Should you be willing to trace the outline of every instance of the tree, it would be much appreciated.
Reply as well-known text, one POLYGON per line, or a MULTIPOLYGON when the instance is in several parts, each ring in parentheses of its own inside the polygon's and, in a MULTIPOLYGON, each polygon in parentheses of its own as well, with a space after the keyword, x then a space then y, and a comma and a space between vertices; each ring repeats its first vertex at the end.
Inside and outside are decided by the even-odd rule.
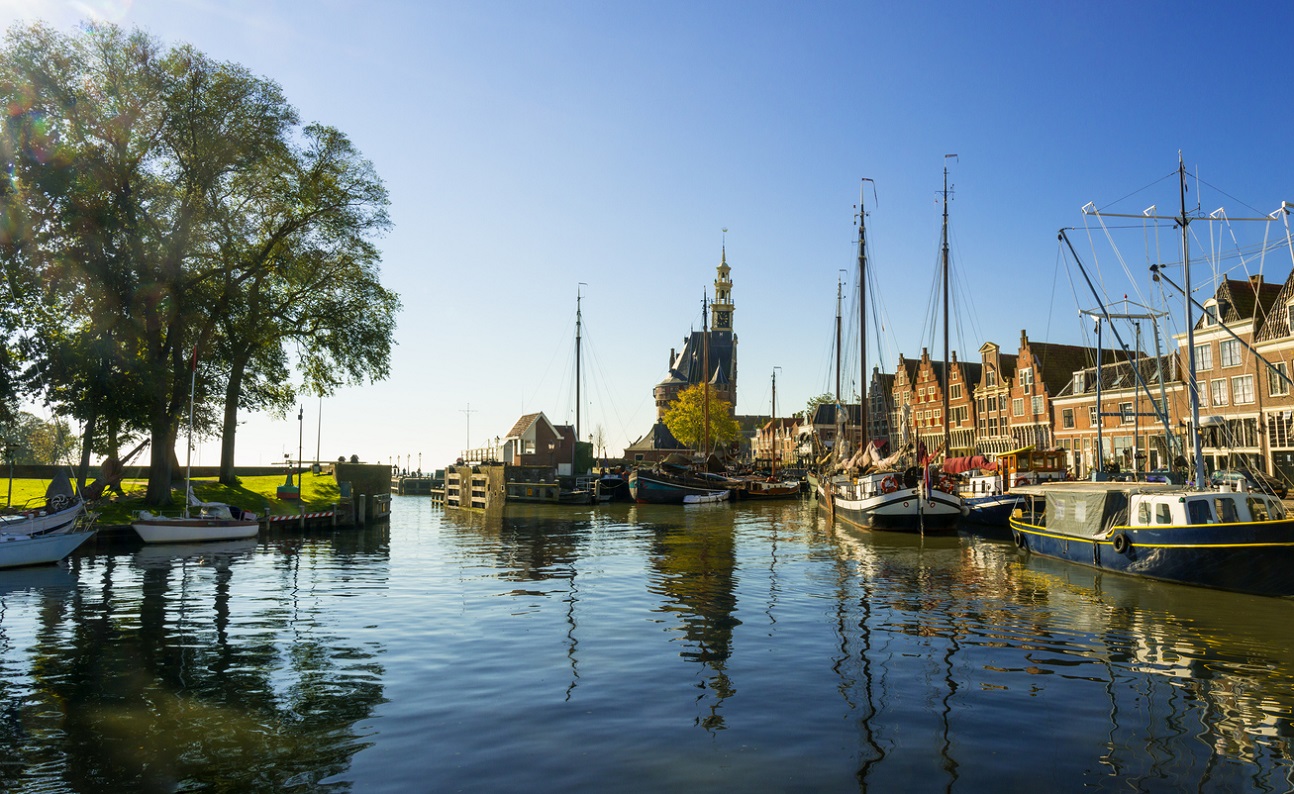
POLYGON ((705 405, 707 393, 709 398, 709 429, 708 436, 711 444, 735 441, 741 438, 742 434, 738 423, 731 413, 732 405, 719 397, 715 390, 706 388, 704 384, 696 384, 681 390, 674 401, 667 409, 664 416, 664 423, 676 440, 698 451, 703 446, 706 433, 705 405))
POLYGON ((818 406, 824 404, 832 404, 836 401, 834 395, 828 393, 824 393, 810 399, 800 416, 806 420, 811 421, 813 418, 818 406))
POLYGON ((95 23, 68 37, 41 25, 10 30, 0 55, 0 99, 10 111, 0 134, 0 155, 11 177, 0 181, 0 261, 28 304, 44 310, 30 313, 28 340, 56 339, 64 366, 55 366, 54 345, 30 351, 46 375, 39 380, 49 400, 85 421, 84 461, 101 415, 109 418, 109 434, 141 428, 152 438, 148 503, 169 502, 178 427, 190 401, 190 365, 198 361, 195 405, 205 427, 219 424, 204 403, 218 391, 226 403, 224 425, 236 422, 236 406, 283 406, 292 400, 283 345, 295 340, 307 383, 317 394, 357 376, 385 377, 398 300, 376 282, 376 251, 367 237, 388 225, 383 185, 340 133, 323 127, 301 128, 277 85, 233 64, 216 62, 185 45, 169 49, 141 32, 95 23), (256 317, 257 295, 302 296, 302 274, 325 263, 349 301, 325 302, 329 322, 303 326, 300 315, 276 323, 237 325, 230 319, 256 317), (378 318, 355 318, 355 295, 376 299, 368 308, 378 318), (121 384, 138 384, 135 393, 120 392, 121 384))

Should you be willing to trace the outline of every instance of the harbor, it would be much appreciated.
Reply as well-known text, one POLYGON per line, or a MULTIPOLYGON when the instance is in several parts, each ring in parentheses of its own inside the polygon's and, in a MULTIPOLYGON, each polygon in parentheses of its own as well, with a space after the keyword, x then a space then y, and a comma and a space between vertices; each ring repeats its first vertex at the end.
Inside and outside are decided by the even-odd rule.
POLYGON ((394 496, 390 520, 364 528, 301 532, 291 528, 232 544, 155 548, 122 538, 76 552, 64 565, 4 573, 4 665, 0 672, 7 713, 0 786, 8 790, 173 790, 216 781, 238 790, 484 791, 831 791, 932 789, 977 792, 1146 788, 1245 791, 1286 791, 1294 772, 1294 647, 1277 627, 1289 621, 1289 601, 1155 583, 1017 553, 1010 541, 853 532, 827 521, 812 499, 678 507, 614 503, 602 506, 518 505, 493 513, 435 507, 427 497, 394 496))

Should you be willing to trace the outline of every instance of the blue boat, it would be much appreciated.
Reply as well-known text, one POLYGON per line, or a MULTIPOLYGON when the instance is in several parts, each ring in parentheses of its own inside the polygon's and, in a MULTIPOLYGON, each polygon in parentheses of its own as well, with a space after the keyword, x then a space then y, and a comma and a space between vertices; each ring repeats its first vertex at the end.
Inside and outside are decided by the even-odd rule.
POLYGON ((665 463, 652 468, 638 468, 629 473, 629 490, 635 502, 647 504, 684 504, 686 496, 707 497, 719 490, 724 492, 729 500, 739 483, 717 475, 693 471, 689 468, 665 463))
POLYGON ((1185 584, 1270 596, 1294 596, 1294 521, 1274 495, 1241 489, 1194 490, 1161 483, 1069 482, 1020 489, 1032 502, 1020 516, 1009 519, 1014 541, 1021 551, 1065 560, 1104 570, 1185 584))

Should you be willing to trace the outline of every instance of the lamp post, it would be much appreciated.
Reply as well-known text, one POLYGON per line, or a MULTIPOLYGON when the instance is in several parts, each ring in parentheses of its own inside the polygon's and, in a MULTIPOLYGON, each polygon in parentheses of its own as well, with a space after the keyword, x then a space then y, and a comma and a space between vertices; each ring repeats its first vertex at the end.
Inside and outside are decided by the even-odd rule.
MULTIPOLYGON (((299 407, 298 422, 299 420, 299 439, 298 462, 298 472, 302 471, 301 470, 303 455, 303 419, 304 411, 303 407, 299 407)), ((302 484, 300 480, 303 480, 303 475, 299 475, 300 479, 298 483, 299 487, 302 484)))

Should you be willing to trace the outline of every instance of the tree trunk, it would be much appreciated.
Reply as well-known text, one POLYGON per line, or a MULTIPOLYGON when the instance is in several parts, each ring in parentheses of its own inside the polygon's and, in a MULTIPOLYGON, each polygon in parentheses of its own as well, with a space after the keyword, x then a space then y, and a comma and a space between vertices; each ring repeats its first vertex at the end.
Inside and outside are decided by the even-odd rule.
POLYGON ((223 422, 219 481, 224 485, 233 486, 238 483, 234 471, 234 460, 237 425, 238 403, 241 392, 241 383, 245 374, 247 359, 246 354, 237 354, 232 363, 228 378, 225 399, 225 409, 223 422))
POLYGON ((174 447, 174 423, 166 406, 165 394, 160 400, 156 400, 151 412, 150 431, 151 440, 149 477, 145 503, 150 506, 164 506, 171 504, 171 490, 173 473, 172 462, 175 456, 174 447))
POLYGON ((77 479, 77 492, 82 493, 85 488, 92 448, 97 422, 97 414, 92 404, 90 414, 86 419, 83 433, 81 455, 79 465, 76 473, 77 479))

